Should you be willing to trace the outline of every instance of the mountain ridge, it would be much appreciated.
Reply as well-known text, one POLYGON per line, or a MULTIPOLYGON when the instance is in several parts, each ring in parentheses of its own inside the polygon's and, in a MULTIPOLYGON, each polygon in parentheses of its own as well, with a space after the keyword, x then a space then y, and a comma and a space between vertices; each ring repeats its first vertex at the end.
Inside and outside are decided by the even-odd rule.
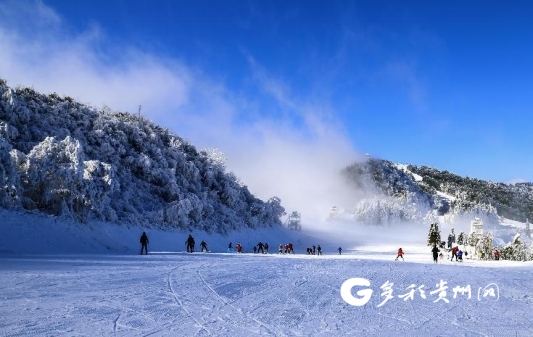
POLYGON ((462 177, 444 170, 440 170, 426 166, 418 166, 407 164, 400 164, 382 159, 370 158, 362 163, 354 163, 343 170, 342 174, 353 187, 365 190, 369 186, 375 186, 378 193, 383 197, 389 197, 405 204, 415 203, 418 210, 425 214, 425 218, 441 216, 456 216, 471 213, 483 213, 490 217, 503 217, 513 220, 525 222, 533 217, 533 183, 518 183, 512 184, 498 183, 467 177, 462 177))

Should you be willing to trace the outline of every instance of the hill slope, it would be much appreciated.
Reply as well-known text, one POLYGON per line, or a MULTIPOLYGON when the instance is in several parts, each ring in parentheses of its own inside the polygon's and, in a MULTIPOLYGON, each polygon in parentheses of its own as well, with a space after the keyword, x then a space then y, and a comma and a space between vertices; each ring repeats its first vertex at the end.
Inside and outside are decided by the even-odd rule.
POLYGON ((449 221, 466 214, 471 215, 482 216, 495 222, 501 217, 523 222, 533 218, 533 183, 506 184, 463 177, 446 171, 442 171, 424 166, 398 164, 379 159, 370 158, 362 163, 356 163, 343 170, 342 174, 354 189, 367 192, 365 197, 350 211, 355 218, 364 222, 375 224, 394 221, 411 220, 426 220, 431 221, 443 215, 449 221))
POLYGON ((95 220, 169 228, 196 229, 223 233, 233 229, 270 226, 282 223, 279 218, 284 210, 276 196, 265 202, 258 199, 231 173, 226 172, 221 154, 214 150, 199 151, 189 142, 141 117, 105 109, 101 111, 79 103, 68 97, 62 98, 55 94, 44 95, 27 88, 10 88, 0 79, 0 206, 9 209, 35 210, 84 222, 95 220))

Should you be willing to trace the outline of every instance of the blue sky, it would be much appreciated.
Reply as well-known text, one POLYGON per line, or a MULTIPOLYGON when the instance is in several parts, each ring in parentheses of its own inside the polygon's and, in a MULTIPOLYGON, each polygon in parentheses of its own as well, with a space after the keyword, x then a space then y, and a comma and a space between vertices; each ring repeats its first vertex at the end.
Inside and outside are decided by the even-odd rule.
POLYGON ((148 117, 187 138, 200 147, 217 147, 227 154, 229 167, 258 171, 270 166, 272 161, 291 162, 291 155, 316 157, 317 162, 302 160, 302 167, 321 165, 328 160, 340 165, 355 160, 363 153, 397 162, 431 166, 467 176, 500 182, 533 181, 531 115, 533 111, 533 5, 526 1, 445 1, 139 1, 49 1, 0 1, 0 41, 5 48, 0 53, 0 72, 10 85, 27 85, 46 92, 56 91, 95 105, 106 104, 113 108, 136 112, 139 104, 148 117), (253 160, 261 167, 246 166, 253 160), (257 152, 270 154, 255 158, 257 152))

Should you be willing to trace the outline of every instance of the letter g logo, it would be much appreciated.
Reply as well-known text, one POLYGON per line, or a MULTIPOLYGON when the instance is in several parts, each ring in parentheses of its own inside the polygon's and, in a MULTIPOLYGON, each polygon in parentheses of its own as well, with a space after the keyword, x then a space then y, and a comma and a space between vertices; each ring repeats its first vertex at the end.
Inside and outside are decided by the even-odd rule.
POLYGON ((372 289, 368 288, 357 291, 357 295, 362 296, 359 298, 357 298, 352 295, 351 289, 355 286, 364 286, 369 287, 370 283, 367 279, 361 278, 352 278, 345 281, 342 285, 340 291, 341 296, 344 301, 349 304, 355 306, 363 306, 369 301, 371 296, 373 292, 372 289))

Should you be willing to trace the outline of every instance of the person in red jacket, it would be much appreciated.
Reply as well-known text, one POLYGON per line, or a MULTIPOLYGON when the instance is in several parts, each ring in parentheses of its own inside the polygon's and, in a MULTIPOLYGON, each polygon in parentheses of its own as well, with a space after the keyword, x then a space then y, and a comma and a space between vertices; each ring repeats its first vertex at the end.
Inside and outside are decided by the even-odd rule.
POLYGON ((239 242, 236 246, 237 252, 240 253, 242 252, 242 246, 239 242))
POLYGON ((499 251, 497 250, 494 251, 494 256, 495 260, 499 260, 499 251))
POLYGON ((452 251, 452 255, 451 260, 452 262, 454 257, 455 257, 457 262, 457 254, 458 250, 459 250, 457 246, 453 248, 452 251))
POLYGON ((397 259, 401 257, 402 259, 403 260, 404 260, 403 256, 404 254, 402 248, 399 248, 398 250, 398 254, 395 260, 399 260, 397 259))

